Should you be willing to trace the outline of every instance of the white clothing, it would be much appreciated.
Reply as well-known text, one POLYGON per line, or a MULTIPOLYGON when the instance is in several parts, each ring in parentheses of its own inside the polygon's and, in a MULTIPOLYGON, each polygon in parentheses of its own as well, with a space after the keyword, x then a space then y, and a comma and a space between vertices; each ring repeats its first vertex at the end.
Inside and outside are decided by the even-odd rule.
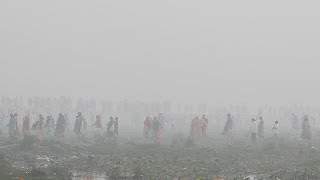
POLYGON ((272 128, 273 134, 278 134, 279 130, 279 125, 278 124, 274 124, 274 126, 272 128))
POLYGON ((257 126, 256 121, 253 121, 251 125, 250 132, 253 133, 257 133, 257 126))

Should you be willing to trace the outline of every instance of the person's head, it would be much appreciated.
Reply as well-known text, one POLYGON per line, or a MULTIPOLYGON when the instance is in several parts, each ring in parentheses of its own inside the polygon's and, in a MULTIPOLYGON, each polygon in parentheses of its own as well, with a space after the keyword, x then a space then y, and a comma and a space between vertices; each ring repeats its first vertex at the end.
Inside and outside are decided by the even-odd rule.
POLYGON ((118 117, 115 117, 115 120, 118 121, 118 117))
POLYGON ((17 117, 19 115, 16 113, 14 113, 14 117, 17 117))
POLYGON ((275 124, 278 124, 280 122, 276 121, 275 120, 275 124))
POLYGON ((256 119, 252 118, 251 121, 254 122, 255 120, 256 119))
POLYGON ((261 116, 260 115, 259 120, 263 120, 261 116))
POLYGON ((109 119, 112 120, 110 121, 114 120, 112 116, 111 115, 109 119))
POLYGON ((202 115, 202 118, 205 118, 205 115, 202 115))
POLYGON ((11 112, 10 117, 11 118, 15 117, 14 116, 11 112))
POLYGON ((39 118, 41 120, 45 119, 44 118, 40 113, 39 118))
POLYGON ((98 115, 96 115, 96 119, 100 119, 100 116, 98 115))
POLYGON ((232 115, 229 113, 228 112, 227 117, 230 117, 232 115))
POLYGON ((83 114, 80 112, 78 112, 78 116, 81 116, 83 114))

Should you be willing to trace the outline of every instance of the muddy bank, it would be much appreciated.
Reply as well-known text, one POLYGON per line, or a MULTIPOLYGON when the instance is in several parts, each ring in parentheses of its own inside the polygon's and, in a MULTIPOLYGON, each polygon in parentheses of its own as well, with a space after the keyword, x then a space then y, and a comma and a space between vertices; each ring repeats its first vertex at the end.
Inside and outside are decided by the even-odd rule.
POLYGON ((32 139, 28 140, 29 144, 23 141, 11 142, 9 143, 6 138, 1 138, 0 153, 0 168, 4 170, 0 173, 0 177, 22 177, 25 179, 82 179, 86 178, 97 179, 195 179, 212 179, 216 178, 227 179, 243 179, 246 177, 256 179, 320 179, 320 153, 318 148, 320 145, 319 141, 305 142, 285 137, 281 139, 278 146, 267 140, 260 140, 257 146, 252 146, 245 137, 238 137, 231 139, 219 136, 195 141, 193 145, 187 145, 187 138, 168 138, 157 144, 151 143, 139 138, 132 138, 129 140, 125 138, 120 138, 115 141, 107 141, 107 143, 95 144, 92 138, 85 143, 81 142, 74 138, 63 139, 55 139, 39 142, 32 139))

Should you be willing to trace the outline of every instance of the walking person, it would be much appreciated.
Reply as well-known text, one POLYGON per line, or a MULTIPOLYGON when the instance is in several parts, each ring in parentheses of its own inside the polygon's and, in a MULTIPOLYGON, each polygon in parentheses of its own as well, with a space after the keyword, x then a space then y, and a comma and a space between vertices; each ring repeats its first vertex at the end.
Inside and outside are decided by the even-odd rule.
POLYGON ((117 136, 119 136, 118 131, 118 117, 115 117, 114 126, 114 132, 115 136, 119 137, 117 136))
POLYGON ((305 114, 302 124, 302 130, 301 139, 306 140, 310 140, 312 137, 311 128, 308 116, 306 115, 305 114))
POLYGON ((264 121, 262 117, 259 117, 258 132, 258 137, 263 138, 264 136, 264 121))
POLYGON ((275 121, 275 123, 272 128, 273 135, 273 139, 274 143, 278 144, 276 143, 278 143, 278 139, 279 127, 279 122, 277 121, 275 121))
POLYGON ((251 136, 251 140, 254 145, 256 145, 257 130, 256 120, 253 118, 252 117, 250 131, 251 136))

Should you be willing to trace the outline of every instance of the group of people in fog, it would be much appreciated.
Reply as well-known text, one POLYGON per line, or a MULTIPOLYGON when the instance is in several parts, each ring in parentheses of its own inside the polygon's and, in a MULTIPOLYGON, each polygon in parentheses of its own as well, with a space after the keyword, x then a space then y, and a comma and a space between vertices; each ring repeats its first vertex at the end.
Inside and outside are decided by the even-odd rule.
MULTIPOLYGON (((159 113, 158 117, 151 117, 147 116, 144 122, 144 135, 146 139, 150 139, 154 141, 154 142, 158 142, 159 140, 162 136, 164 132, 164 119, 162 115, 160 114, 159 113)), ((174 128, 173 126, 172 128, 174 128)))
MULTIPOLYGON (((30 120, 28 116, 24 116, 21 131, 23 136, 27 136, 33 134, 37 136, 40 141, 46 138, 58 137, 59 138, 64 137, 65 132, 68 127, 68 118, 67 114, 59 113, 56 123, 53 117, 49 115, 45 118, 40 114, 37 120, 32 125, 30 129, 30 120)), ((165 117, 160 113, 157 117, 151 117, 147 116, 144 122, 144 134, 145 138, 150 139, 157 143, 163 135, 164 131, 165 117)), ((118 117, 113 118, 111 115, 107 124, 105 133, 104 133, 100 115, 97 115, 95 122, 91 126, 94 130, 95 135, 100 136, 105 135, 109 137, 115 137, 119 136, 118 131, 118 117)), ((204 114, 201 118, 195 117, 191 120, 190 136, 192 139, 203 138, 207 137, 208 120, 204 114)), ((249 131, 252 143, 257 144, 257 138, 265 139, 264 130, 264 120, 260 115, 258 123, 255 118, 251 118, 251 125, 249 131)), ((20 136, 20 132, 17 119, 19 114, 15 113, 9 115, 9 121, 7 125, 8 129, 9 138, 16 139, 20 136)), ((80 111, 78 112, 74 124, 74 133, 78 138, 84 135, 87 128, 87 122, 80 111)), ((308 115, 304 115, 301 126, 302 132, 300 137, 309 141, 312 137, 311 128, 308 115)), ((222 134, 228 137, 233 137, 234 121, 229 113, 227 115, 227 119, 223 129, 222 134)), ((278 142, 279 126, 279 121, 275 121, 271 129, 272 131, 272 138, 274 142, 278 142)), ((298 120, 297 116, 293 114, 292 117, 292 128, 296 130, 296 125, 298 120)), ((171 130, 174 130, 174 125, 172 122, 171 130)))
MULTIPOLYGON (((252 118, 251 123, 251 125, 249 131, 251 136, 251 140, 253 144, 257 144, 257 137, 264 139, 265 138, 264 133, 264 121, 262 117, 260 115, 259 120, 259 121, 257 124, 256 119, 252 118)), ((302 118, 301 127, 302 132, 300 136, 301 139, 306 140, 310 140, 312 136, 310 122, 309 124, 309 119, 308 115, 304 115, 302 118)), ((271 129, 272 131, 272 138, 273 142, 278 143, 279 137, 279 122, 280 121, 276 120, 273 125, 271 129)), ((297 125, 298 121, 299 121, 296 115, 293 114, 292 118, 295 118, 291 121, 293 130, 298 130, 297 125)))
MULTIPOLYGON (((34 135, 40 140, 49 139, 55 137, 60 138, 64 137, 65 131, 67 130, 69 131, 68 127, 68 123, 69 123, 67 114, 63 115, 62 113, 59 113, 56 123, 54 119, 51 115, 47 115, 46 120, 41 113, 35 122, 30 126, 30 119, 27 115, 23 117, 22 128, 21 127, 22 137, 34 135)), ((8 134, 11 139, 17 139, 21 137, 20 130, 18 123, 18 114, 14 113, 9 115, 9 121, 7 125, 8 129, 8 134)), ((84 136, 85 132, 87 129, 87 120, 83 117, 81 112, 78 113, 75 119, 74 128, 74 134, 78 137, 84 136)), ((118 131, 118 117, 116 117, 114 121, 113 117, 110 117, 110 120, 107 125, 107 131, 104 133, 108 136, 114 137, 119 136, 118 131)), ((100 115, 97 115, 95 123, 90 127, 94 128, 95 135, 103 135, 103 129, 101 121, 100 115)))
MULTIPOLYGON (((115 137, 119 136, 119 117, 108 116, 111 114, 121 114, 123 124, 131 124, 140 128, 143 124, 143 134, 145 138, 154 142, 158 142, 166 133, 171 132, 184 131, 194 140, 208 137, 208 128, 210 133, 218 129, 221 134, 227 137, 233 138, 239 129, 249 131, 247 135, 251 138, 252 144, 257 144, 260 139, 264 140, 270 137, 274 142, 278 142, 279 138, 279 125, 289 128, 294 132, 299 132, 300 139, 309 140, 312 138, 312 126, 317 124, 317 119, 312 116, 302 115, 304 109, 298 111, 300 118, 296 114, 289 112, 295 108, 287 109, 283 108, 276 111, 271 107, 267 109, 263 119, 261 115, 251 119, 246 106, 235 106, 230 108, 232 113, 228 113, 228 108, 218 108, 214 111, 206 113, 205 109, 198 109, 204 115, 198 116, 199 113, 190 112, 191 108, 189 104, 185 112, 180 112, 181 107, 178 113, 172 112, 168 103, 164 103, 162 109, 159 104, 155 105, 150 105, 141 103, 135 104, 125 103, 115 109, 115 105, 111 103, 102 102, 99 111, 96 100, 87 100, 79 99, 75 106, 71 99, 62 97, 54 100, 38 98, 28 99, 26 105, 20 98, 2 98, 0 105, 0 130, 6 127, 8 136, 12 139, 18 139, 29 135, 35 136, 40 140, 55 138, 64 138, 65 136, 74 135, 80 139, 88 136, 88 132, 93 132, 95 137, 115 137), (123 114, 131 114, 124 119, 123 114), (265 133, 265 130, 272 134, 265 133), (270 119, 280 119, 275 121, 270 119), (267 121, 264 120, 267 115, 267 121), (210 125, 208 120, 210 118, 210 125)), ((316 115, 317 109, 314 109, 312 115, 316 115)), ((306 108, 309 112, 311 109, 306 108)))
POLYGON ((207 136, 207 130, 208 124, 208 120, 205 116, 204 114, 202 117, 202 118, 197 117, 193 118, 193 120, 191 122, 191 126, 190 135, 193 139, 198 138, 208 137, 207 136))
MULTIPOLYGON (((28 135, 35 134, 38 138, 38 139, 42 140, 45 138, 50 138, 55 136, 58 137, 62 137, 65 131, 67 121, 66 118, 68 117, 60 113, 58 117, 56 124, 54 118, 50 115, 47 116, 46 119, 40 114, 37 120, 30 126, 30 119, 27 115, 23 117, 22 128, 21 130, 23 137, 28 135)), ((19 114, 15 113, 9 115, 9 122, 7 125, 8 129, 9 137, 13 139, 18 139, 20 135, 20 132, 17 119, 19 114)))

